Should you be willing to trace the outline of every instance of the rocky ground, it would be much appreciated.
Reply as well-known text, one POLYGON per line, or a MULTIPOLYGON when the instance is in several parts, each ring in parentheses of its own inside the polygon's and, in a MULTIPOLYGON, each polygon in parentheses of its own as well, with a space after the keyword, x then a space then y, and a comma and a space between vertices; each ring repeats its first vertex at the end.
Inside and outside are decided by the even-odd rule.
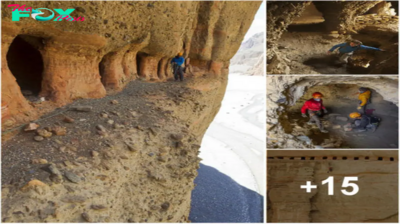
POLYGON ((2 221, 7 222, 84 222, 149 222, 188 221, 191 190, 194 188, 193 181, 197 174, 196 170, 199 166, 198 150, 201 139, 200 132, 207 127, 197 127, 195 132, 190 132, 191 128, 195 127, 202 112, 212 115, 212 111, 204 108, 214 105, 212 101, 205 105, 207 93, 191 88, 191 80, 180 82, 150 83, 139 81, 131 82, 122 92, 99 99, 81 99, 67 106, 58 109, 30 125, 32 131, 23 131, 2 144, 2 221))

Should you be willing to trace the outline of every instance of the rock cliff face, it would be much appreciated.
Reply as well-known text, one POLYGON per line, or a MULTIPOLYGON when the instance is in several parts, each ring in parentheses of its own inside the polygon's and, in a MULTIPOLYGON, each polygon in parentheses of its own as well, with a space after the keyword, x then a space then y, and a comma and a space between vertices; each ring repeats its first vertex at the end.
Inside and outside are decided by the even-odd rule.
MULTIPOLYGON (((301 140, 303 135, 310 137, 315 135, 313 131, 309 132, 301 129, 313 128, 304 123, 298 123, 308 121, 307 118, 301 118, 300 108, 306 99, 310 99, 313 91, 320 91, 325 95, 324 102, 332 102, 326 105, 330 113, 341 113, 346 118, 350 112, 354 112, 357 106, 358 100, 356 93, 359 87, 366 87, 376 92, 371 101, 377 103, 376 99, 382 96, 382 100, 393 104, 394 110, 397 110, 394 105, 398 105, 398 76, 294 76, 267 76, 267 144, 269 148, 313 148, 322 143, 316 139, 330 139, 329 135, 320 136, 317 132, 317 136, 311 144, 311 140, 301 140), (302 102, 293 109, 292 109, 303 96, 302 102), (347 85, 354 85, 349 92, 347 85), (340 96, 340 92, 345 93, 340 96)), ((388 109, 379 110, 384 108, 380 104, 369 107, 375 109, 374 114, 382 117, 388 109)), ((395 111, 392 116, 385 118, 389 125, 393 121, 397 121, 397 116, 395 111)), ((383 128, 379 130, 381 133, 392 129, 383 128)), ((383 144, 387 141, 380 140, 383 144)), ((398 142, 393 139, 393 143, 398 142)))
POLYGON ((229 68, 231 73, 237 73, 249 75, 255 75, 259 76, 263 75, 264 52, 263 47, 264 49, 264 32, 256 34, 241 44, 241 46, 235 56, 231 59, 229 68))
POLYGON ((37 2, 2 2, 2 104, 3 130, 16 136, 2 144, 2 186, 2 221, 10 222, 188 222, 191 192, 199 163, 198 152, 203 134, 218 111, 226 89, 229 61, 239 47, 261 2, 37 2), (17 22, 11 21, 11 9, 8 4, 19 4, 37 8, 60 9, 75 8, 72 17, 85 17, 84 21, 40 22, 26 17, 17 22), (183 52, 188 63, 186 74, 189 78, 183 83, 164 82, 172 78, 170 60, 179 52, 183 52), (20 130, 21 125, 38 118, 43 115, 38 131, 14 133, 20 130), (91 106, 88 112, 78 112, 74 107, 91 106), (35 139, 39 142, 32 142, 37 134, 48 137, 35 139))
POLYGON ((282 150, 278 151, 269 150, 267 154, 268 192, 267 217, 269 222, 283 222, 287 223, 302 222, 353 222, 357 223, 364 222, 398 222, 398 150, 388 151, 382 150, 370 151, 366 150, 358 151, 344 151, 320 150, 316 151, 282 150), (348 176, 357 176, 358 180, 359 192, 353 196, 348 196, 341 194, 343 178, 348 176), (320 183, 331 175, 334 179, 334 196, 328 195, 327 186, 320 183), (305 185, 307 180, 317 185, 317 189, 313 189, 311 193, 306 193, 305 189, 301 189, 299 185, 305 185))
POLYGON ((11 2, 2 2, 2 96, 11 116, 7 123, 6 129, 36 118, 45 112, 80 98, 95 98, 104 97, 108 91, 119 91, 130 81, 138 77, 147 80, 164 80, 171 76, 169 60, 182 50, 186 58, 190 58, 190 74, 196 75, 211 74, 219 75, 224 73, 230 59, 238 49, 245 33, 249 27, 260 2, 153 2, 11 2), (43 68, 41 80, 39 95, 46 98, 45 108, 38 109, 27 102, 22 95, 9 63, 18 63, 18 54, 30 54, 30 52, 9 52, 10 46, 18 35, 40 52, 43 68), (11 4, 17 4, 35 8, 76 8, 71 17, 84 17, 85 21, 51 21, 39 22, 29 18, 22 18, 17 22, 11 21, 12 8, 6 7, 11 4), (6 59, 10 53, 15 60, 6 59))

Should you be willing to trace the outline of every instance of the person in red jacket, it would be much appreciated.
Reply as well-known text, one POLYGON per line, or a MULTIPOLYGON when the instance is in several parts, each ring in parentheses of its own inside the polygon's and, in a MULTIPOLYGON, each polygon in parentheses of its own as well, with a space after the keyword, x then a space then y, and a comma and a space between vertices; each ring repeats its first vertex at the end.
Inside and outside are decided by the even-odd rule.
POLYGON ((319 117, 320 116, 322 115, 321 110, 323 110, 325 114, 329 112, 326 109, 323 105, 323 103, 322 99, 323 95, 319 92, 316 92, 312 94, 312 99, 306 101, 301 109, 301 112, 303 117, 307 117, 306 113, 308 109, 308 113, 310 117, 308 124, 312 124, 316 123, 316 124, 322 133, 328 133, 328 131, 324 129, 319 117))

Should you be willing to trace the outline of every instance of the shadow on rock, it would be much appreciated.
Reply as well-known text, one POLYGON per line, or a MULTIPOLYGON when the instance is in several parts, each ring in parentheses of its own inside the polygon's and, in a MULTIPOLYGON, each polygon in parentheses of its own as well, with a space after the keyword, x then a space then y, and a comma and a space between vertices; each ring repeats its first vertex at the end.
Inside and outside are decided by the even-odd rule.
POLYGON ((304 64, 310 66, 314 68, 318 71, 322 73, 325 73, 327 69, 327 66, 336 68, 340 68, 343 66, 337 63, 337 57, 334 55, 320 55, 322 56, 314 57, 310 58, 304 61, 304 64))
POLYGON ((349 63, 346 68, 345 66, 339 63, 337 55, 321 55, 321 56, 309 58, 302 63, 304 64, 314 68, 316 71, 322 74, 368 74, 371 69, 369 68, 365 68, 357 66, 351 66, 349 63))
POLYGON ((198 175, 194 182, 197 185, 193 191, 192 194, 191 210, 189 218, 192 222, 258 222, 263 222, 263 196, 254 191, 248 189, 240 185, 231 178, 212 167, 200 164, 200 168, 198 171, 198 175))

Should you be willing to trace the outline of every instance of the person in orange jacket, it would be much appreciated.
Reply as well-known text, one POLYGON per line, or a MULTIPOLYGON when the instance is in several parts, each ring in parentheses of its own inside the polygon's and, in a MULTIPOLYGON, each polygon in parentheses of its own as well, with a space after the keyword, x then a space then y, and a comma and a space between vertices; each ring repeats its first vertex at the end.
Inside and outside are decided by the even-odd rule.
POLYGON ((367 106, 370 102, 371 95, 371 91, 368 89, 364 87, 360 87, 362 88, 359 88, 359 94, 358 98, 359 100, 359 104, 357 108, 358 112, 362 113, 360 114, 365 114, 366 108, 367 106))
POLYGON ((306 101, 301 109, 301 112, 303 117, 307 117, 306 113, 308 109, 308 113, 310 117, 308 124, 313 124, 315 123, 322 133, 328 133, 328 132, 323 126, 319 117, 320 116, 322 115, 321 110, 323 110, 325 114, 328 113, 327 109, 323 106, 323 102, 322 99, 323 95, 319 92, 314 92, 312 95, 313 98, 306 101))

